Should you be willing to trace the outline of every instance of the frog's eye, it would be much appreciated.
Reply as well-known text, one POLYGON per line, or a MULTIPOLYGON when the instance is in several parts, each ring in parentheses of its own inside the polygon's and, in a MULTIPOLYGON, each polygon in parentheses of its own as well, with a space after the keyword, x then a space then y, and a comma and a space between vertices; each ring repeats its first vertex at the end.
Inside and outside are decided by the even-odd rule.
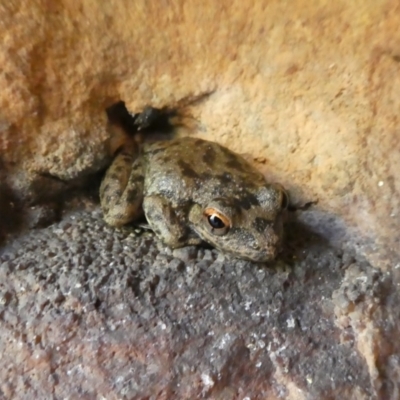
POLYGON ((282 190, 281 193, 281 208, 283 209, 287 209, 289 206, 289 197, 286 191, 284 190, 282 190))
POLYGON ((214 208, 206 208, 204 212, 204 216, 212 233, 218 235, 222 235, 226 234, 229 230, 231 226, 231 222, 229 218, 214 208))
POLYGON ((284 210, 288 208, 290 204, 290 199, 288 194, 284 187, 281 184, 277 183, 273 183, 272 186, 273 187, 277 190, 280 196, 279 197, 279 204, 281 209, 284 210))

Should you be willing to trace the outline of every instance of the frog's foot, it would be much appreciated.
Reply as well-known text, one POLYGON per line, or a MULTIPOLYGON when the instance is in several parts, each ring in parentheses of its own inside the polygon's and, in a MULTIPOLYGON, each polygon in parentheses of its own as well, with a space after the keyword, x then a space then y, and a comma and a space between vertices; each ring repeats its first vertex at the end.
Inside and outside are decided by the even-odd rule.
POLYGON ((135 148, 131 147, 130 149, 125 148, 117 155, 112 164, 107 171, 100 187, 100 201, 103 212, 104 219, 109 225, 116 226, 121 226, 130 222, 142 215, 143 187, 144 180, 141 160, 135 148))
POLYGON ((188 245, 196 245, 202 242, 200 239, 191 237, 183 216, 179 216, 171 206, 163 197, 154 195, 146 197, 143 202, 143 207, 147 220, 155 234, 167 245, 172 248, 176 248, 188 245))

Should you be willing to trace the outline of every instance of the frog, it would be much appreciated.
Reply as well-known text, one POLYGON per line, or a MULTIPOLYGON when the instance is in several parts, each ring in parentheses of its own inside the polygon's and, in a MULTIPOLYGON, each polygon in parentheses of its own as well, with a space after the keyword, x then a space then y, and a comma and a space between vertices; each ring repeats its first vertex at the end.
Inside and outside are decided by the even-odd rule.
POLYGON ((115 228, 140 220, 144 215, 150 228, 163 243, 173 249, 190 245, 197 246, 205 243, 232 257, 255 262, 266 262, 274 260, 282 248, 283 232, 283 224, 289 201, 288 195, 282 185, 268 182, 260 171, 241 155, 216 142, 190 136, 145 143, 133 139, 126 142, 118 152, 105 174, 100 186, 100 200, 104 221, 115 228))

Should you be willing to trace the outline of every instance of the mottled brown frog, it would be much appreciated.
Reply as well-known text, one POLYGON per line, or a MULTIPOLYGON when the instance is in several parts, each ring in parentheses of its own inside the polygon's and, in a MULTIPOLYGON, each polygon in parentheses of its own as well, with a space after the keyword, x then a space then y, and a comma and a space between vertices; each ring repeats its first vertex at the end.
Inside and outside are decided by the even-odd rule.
POLYGON ((189 245, 197 245, 204 241, 222 251, 244 259, 260 262, 272 260, 277 254, 281 246, 283 231, 283 215, 288 205, 288 197, 282 186, 265 182, 265 177, 241 156, 214 142, 188 137, 139 145, 134 139, 122 149, 106 173, 100 188, 100 198, 105 221, 112 226, 121 226, 137 219, 144 214, 150 227, 163 242, 173 248, 189 245))

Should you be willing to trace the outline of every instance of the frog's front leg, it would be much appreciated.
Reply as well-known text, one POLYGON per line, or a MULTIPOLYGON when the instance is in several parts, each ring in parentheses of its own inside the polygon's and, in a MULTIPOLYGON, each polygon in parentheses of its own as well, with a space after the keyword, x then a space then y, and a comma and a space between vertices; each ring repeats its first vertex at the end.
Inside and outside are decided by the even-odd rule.
POLYGON ((166 199, 161 196, 156 195, 146 196, 143 202, 143 207, 146 218, 151 228, 164 243, 172 248, 176 248, 188 245, 199 245, 202 241, 200 238, 192 234, 186 222, 182 211, 182 215, 174 209, 166 199))
POLYGON ((138 146, 132 143, 122 150, 116 157, 106 173, 100 187, 100 201, 103 212, 104 221, 113 226, 121 226, 130 222, 142 215, 143 188, 144 184, 143 168, 138 146))

